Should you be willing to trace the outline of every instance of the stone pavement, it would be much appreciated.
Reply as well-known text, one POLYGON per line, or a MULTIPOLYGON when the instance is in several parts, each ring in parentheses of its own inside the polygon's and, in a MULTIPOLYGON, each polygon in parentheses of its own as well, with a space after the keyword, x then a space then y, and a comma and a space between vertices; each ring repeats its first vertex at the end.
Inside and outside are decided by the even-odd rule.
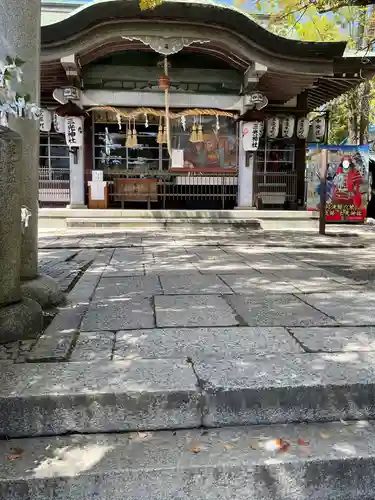
MULTIPOLYGON (((44 360, 50 361, 174 357, 178 352, 184 356, 233 356, 275 352, 324 351, 326 343, 337 342, 337 325, 357 325, 358 336, 370 346, 373 319, 370 305, 372 296, 368 283, 372 272, 371 259, 375 257, 375 250, 362 238, 352 236, 324 238, 312 233, 285 232, 277 233, 237 230, 204 230, 194 229, 183 233, 169 232, 106 231, 84 234, 40 235, 40 271, 57 279, 64 290, 69 292, 67 305, 63 307, 40 340, 0 345, 0 358, 18 362, 44 360)), ((348 349, 342 341, 340 350, 348 349)))
POLYGON ((17 500, 29 498, 18 487, 24 480, 37 499, 167 499, 218 498, 255 499, 374 499, 375 453, 370 420, 375 418, 375 363, 374 270, 375 246, 372 238, 354 235, 321 237, 311 233, 197 229, 181 231, 97 231, 93 234, 70 231, 40 236, 41 260, 44 272, 61 277, 68 289, 67 304, 60 308, 42 336, 34 341, 0 346, 1 365, 0 380, 0 435, 25 439, 0 443, 0 450, 7 454, 11 445, 26 450, 25 464, 5 465, 6 476, 0 473, 0 493, 12 491, 17 500), (263 440, 284 438, 288 444, 285 457, 263 448, 263 440), (108 490, 101 486, 113 466, 119 473, 108 490), (77 449, 92 450, 86 464, 77 449), (91 473, 102 479, 92 490, 91 473), (356 483, 354 476, 365 477, 363 484, 356 483), (60 483, 49 483, 51 475, 60 483), (119 495, 125 486, 128 495, 119 495), (180 475, 175 466, 186 471, 180 475), (106 435, 113 431, 126 434, 106 435))

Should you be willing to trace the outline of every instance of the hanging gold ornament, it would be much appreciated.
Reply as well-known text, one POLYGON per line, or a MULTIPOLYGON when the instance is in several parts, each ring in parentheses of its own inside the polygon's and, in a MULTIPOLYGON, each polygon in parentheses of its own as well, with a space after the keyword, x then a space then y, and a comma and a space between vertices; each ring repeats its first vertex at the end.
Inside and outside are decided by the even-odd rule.
POLYGON ((125 144, 127 148, 131 148, 132 146, 132 135, 130 127, 130 124, 127 129, 126 142, 126 144, 125 144))
POLYGON ((197 138, 197 142, 203 142, 203 129, 201 124, 200 123, 198 127, 197 138))
POLYGON ((158 144, 162 144, 163 140, 163 128, 161 123, 161 119, 160 118, 159 124, 157 138, 157 142, 158 144))
POLYGON ((197 126, 194 121, 194 123, 192 127, 192 132, 189 139, 190 142, 195 143, 197 142, 197 126))
POLYGON ((135 119, 133 122, 132 139, 132 147, 136 147, 138 146, 137 137, 137 132, 135 126, 135 119))

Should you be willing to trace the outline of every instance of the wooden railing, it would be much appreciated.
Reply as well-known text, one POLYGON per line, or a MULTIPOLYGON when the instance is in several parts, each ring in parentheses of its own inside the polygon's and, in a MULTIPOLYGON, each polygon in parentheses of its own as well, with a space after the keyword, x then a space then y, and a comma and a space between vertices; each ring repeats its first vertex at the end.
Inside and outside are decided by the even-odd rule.
POLYGON ((189 203, 199 208, 199 203, 210 202, 218 208, 226 208, 235 205, 237 194, 237 169, 218 171, 207 170, 198 172, 186 169, 177 169, 173 171, 150 171, 139 173, 123 170, 119 171, 103 170, 103 178, 108 184, 108 190, 109 204, 113 206, 118 205, 122 207, 127 203, 142 202, 147 204, 148 208, 156 204, 163 209, 180 204, 189 203))

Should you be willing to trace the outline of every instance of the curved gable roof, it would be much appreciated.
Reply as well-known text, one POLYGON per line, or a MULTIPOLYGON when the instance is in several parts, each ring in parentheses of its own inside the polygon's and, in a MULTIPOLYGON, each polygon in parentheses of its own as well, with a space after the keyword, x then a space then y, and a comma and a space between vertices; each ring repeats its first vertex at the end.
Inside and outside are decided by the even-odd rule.
POLYGON ((58 43, 73 37, 81 32, 95 27, 105 22, 112 22, 120 20, 130 20, 158 22, 170 21, 193 25, 196 24, 222 28, 233 32, 256 43, 265 49, 276 54, 297 58, 330 60, 343 55, 347 42, 302 42, 281 37, 270 32, 259 25, 246 14, 235 8, 224 4, 199 0, 167 0, 158 7, 144 11, 140 10, 138 0, 108 0, 92 3, 78 9, 65 19, 57 23, 41 27, 41 35, 42 47, 58 43))

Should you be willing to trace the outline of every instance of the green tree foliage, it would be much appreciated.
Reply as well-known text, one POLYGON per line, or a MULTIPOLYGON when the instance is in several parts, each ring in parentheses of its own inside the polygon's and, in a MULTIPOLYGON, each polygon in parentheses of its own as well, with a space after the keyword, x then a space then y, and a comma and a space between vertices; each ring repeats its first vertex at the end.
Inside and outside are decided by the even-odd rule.
MULTIPOLYGON (((348 1, 343 8, 328 9, 328 2, 316 2, 301 0, 272 0, 268 1, 256 0, 256 11, 269 15, 268 29, 280 35, 306 41, 331 41, 348 40, 348 48, 355 50, 367 49, 370 41, 368 26, 372 21, 372 15, 368 9, 348 6, 348 1), (327 13, 320 13, 325 8, 331 12, 327 13)), ((330 115, 330 130, 329 139, 331 143, 340 143, 348 136, 348 143, 368 143, 368 123, 374 119, 372 111, 375 107, 374 81, 364 81, 361 85, 326 105, 330 115)))

